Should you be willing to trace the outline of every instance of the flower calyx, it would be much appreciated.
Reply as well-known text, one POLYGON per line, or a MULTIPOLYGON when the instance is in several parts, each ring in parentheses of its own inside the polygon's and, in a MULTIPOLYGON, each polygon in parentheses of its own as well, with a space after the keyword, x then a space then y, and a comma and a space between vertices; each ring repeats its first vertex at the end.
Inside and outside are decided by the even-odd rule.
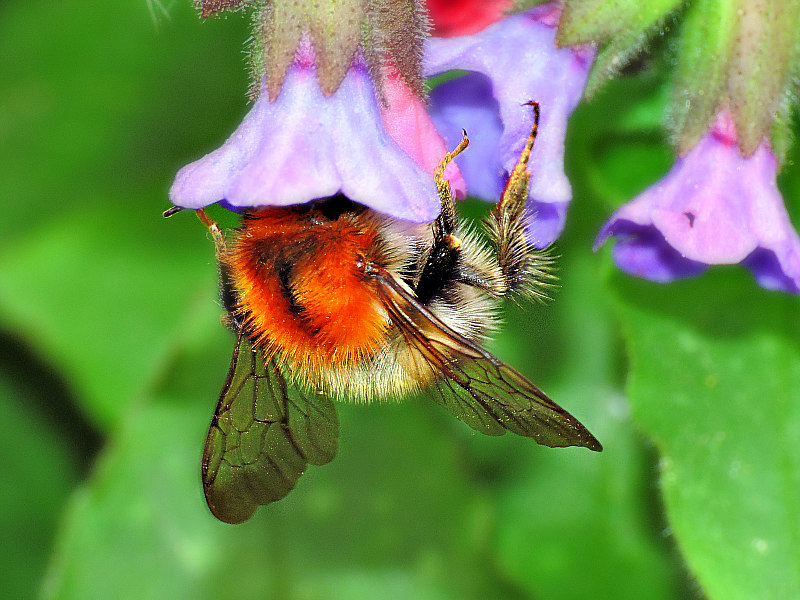
POLYGON ((325 95, 332 95, 342 82, 356 55, 360 52, 368 63, 373 79, 380 89, 382 68, 390 63, 419 98, 424 96, 424 82, 421 73, 423 43, 428 33, 428 17, 424 3, 414 0, 333 0, 329 2, 317 2, 310 0, 197 0, 202 17, 208 17, 225 10, 253 9, 253 33, 250 55, 253 71, 252 98, 256 97, 265 88, 273 101, 278 95, 301 40, 307 34, 310 38, 315 52, 317 72, 321 89, 325 95))

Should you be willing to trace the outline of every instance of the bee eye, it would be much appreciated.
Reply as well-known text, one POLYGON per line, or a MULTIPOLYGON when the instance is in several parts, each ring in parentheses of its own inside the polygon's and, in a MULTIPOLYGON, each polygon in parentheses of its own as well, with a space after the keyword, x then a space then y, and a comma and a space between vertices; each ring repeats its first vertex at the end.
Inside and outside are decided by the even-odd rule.
POLYGON ((358 271, 363 274, 368 275, 375 273, 375 264, 367 259, 364 255, 359 253, 356 257, 355 265, 358 271))

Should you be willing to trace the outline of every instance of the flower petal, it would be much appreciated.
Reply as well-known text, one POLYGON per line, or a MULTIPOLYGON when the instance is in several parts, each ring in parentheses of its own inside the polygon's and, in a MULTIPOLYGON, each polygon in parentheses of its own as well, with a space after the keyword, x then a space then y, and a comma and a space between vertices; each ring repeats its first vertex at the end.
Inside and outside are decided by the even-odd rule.
POLYGON ((667 281, 699 272, 697 265, 742 263, 750 269, 761 286, 797 293, 800 289, 800 239, 790 222, 776 184, 777 162, 765 141, 748 159, 741 156, 736 145, 736 137, 731 135, 728 117, 723 114, 716 124, 684 158, 678 159, 672 169, 661 181, 615 212, 599 233, 595 247, 599 247, 610 236, 622 237, 614 251, 615 262, 626 272, 658 281, 667 281), (665 245, 674 253, 666 252, 665 245))
POLYGON ((707 265, 686 258, 666 242, 662 234, 654 226, 640 225, 630 221, 620 220, 602 229, 597 244, 601 246, 606 237, 612 235, 618 238, 613 250, 613 258, 618 267, 631 275, 663 283, 700 274, 706 270, 707 265))
POLYGON ((222 147, 180 170, 170 191, 170 198, 177 207, 196 208, 224 200, 228 205, 242 207, 294 204, 342 193, 354 201, 396 218, 419 222, 431 222, 440 212, 440 202, 431 173, 427 172, 395 142, 384 127, 373 84, 362 61, 356 60, 337 90, 330 97, 322 94, 313 63, 301 55, 290 68, 279 96, 272 102, 263 93, 240 126, 222 147))
POLYGON ((502 123, 499 117, 499 108, 492 94, 491 83, 486 77, 478 73, 469 73, 459 78, 434 87, 430 95, 430 112, 438 130, 444 135, 448 147, 455 147, 462 138, 462 131, 467 131, 470 141, 469 149, 454 159, 467 179, 467 188, 470 195, 495 200, 499 198, 508 175, 501 163, 498 148, 502 131, 502 123))
MULTIPOLYGON (((381 109, 384 125, 391 138, 428 173, 433 173, 446 153, 457 145, 460 139, 448 145, 437 130, 423 102, 402 79, 397 69, 387 67, 382 78, 383 85, 382 90, 386 98, 386 104, 381 109)), ((445 168, 444 177, 449 181, 457 199, 463 199, 466 195, 466 183, 456 163, 452 162, 445 168)))
MULTIPOLYGON (((540 103, 541 111, 539 133, 529 165, 533 174, 529 197, 538 220, 552 219, 551 223, 542 223, 537 242, 545 245, 551 242, 563 228, 566 206, 571 198, 571 188, 563 169, 564 143, 568 116, 580 101, 594 50, 589 48, 557 49, 554 44, 555 33, 551 5, 501 20, 473 36, 427 40, 425 72, 432 75, 449 70, 466 70, 482 74, 487 80, 495 103, 484 101, 484 111, 495 111, 502 128, 498 142, 493 136, 483 141, 471 132, 471 140, 476 148, 469 151, 486 157, 493 149, 497 157, 490 174, 498 161, 503 171, 496 176, 501 183, 514 166, 532 125, 532 112, 526 103, 533 99, 540 103)), ((449 143, 455 133, 491 119, 479 111, 474 76, 465 76, 442 85, 442 91, 432 93, 431 115, 449 143)), ((475 188, 482 196, 488 186, 477 183, 479 175, 463 161, 462 170, 471 194, 475 188)), ((495 194, 486 199, 497 200, 495 194)))
POLYGON ((478 32, 493 23, 502 19, 506 11, 512 7, 513 0, 427 0, 426 2, 433 27, 433 34, 442 37, 448 37, 468 35, 478 32))

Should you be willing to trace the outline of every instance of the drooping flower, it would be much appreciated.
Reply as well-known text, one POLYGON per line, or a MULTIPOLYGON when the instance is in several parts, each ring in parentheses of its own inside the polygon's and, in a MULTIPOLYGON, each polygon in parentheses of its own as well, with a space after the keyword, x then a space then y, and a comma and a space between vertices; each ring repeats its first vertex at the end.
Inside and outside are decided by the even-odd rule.
MULTIPOLYGON (((342 80, 331 93, 326 93, 320 83, 317 53, 309 35, 303 35, 276 94, 274 85, 259 95, 252 109, 235 132, 220 148, 180 170, 170 191, 170 199, 177 207, 198 208, 219 202, 230 208, 292 205, 341 193, 354 201, 393 217, 416 222, 429 222, 439 214, 440 204, 432 174, 447 148, 424 109, 423 101, 414 93, 390 59, 381 64, 381 82, 378 90, 362 51, 356 51, 342 80)), ((454 164, 446 173, 458 195, 464 196, 464 182, 454 164)))
POLYGON ((796 104, 796 83, 800 60, 797 45, 800 22, 800 3, 793 0, 778 0, 770 2, 729 2, 662 0, 656 2, 589 0, 565 0, 557 37, 558 45, 567 46, 591 42, 600 46, 587 87, 587 95, 591 96, 604 82, 622 73, 632 60, 647 48, 649 40, 669 35, 670 92, 664 124, 679 155, 684 156, 713 124, 720 107, 727 106, 737 127, 737 142, 744 155, 750 156, 766 137, 771 139, 773 152, 782 164, 788 144, 787 128, 792 104, 796 104))
POLYGON ((543 247, 551 243, 563 228, 572 190, 563 169, 564 145, 568 117, 580 100, 594 53, 592 46, 558 50, 554 44, 559 12, 558 4, 550 3, 520 14, 504 18, 469 36, 429 39, 426 46, 425 72, 430 76, 453 70, 464 70, 470 73, 436 86, 431 93, 431 116, 450 146, 457 141, 463 128, 469 133, 472 143, 469 152, 463 153, 459 163, 471 194, 495 202, 532 126, 532 114, 528 102, 535 99, 541 105, 541 122, 531 161, 532 181, 529 195, 531 209, 536 215, 529 228, 529 237, 536 246, 543 247))
POLYGON ((735 128, 730 113, 722 110, 713 126, 685 157, 677 159, 675 165, 662 180, 616 211, 601 230, 595 244, 596 249, 612 236, 617 238, 613 253, 616 264, 630 274, 661 282, 699 274, 712 264, 742 264, 749 268, 761 286, 793 293, 800 293, 800 240, 790 221, 776 183, 778 164, 768 142, 764 140, 753 154, 746 158, 740 154, 735 128))

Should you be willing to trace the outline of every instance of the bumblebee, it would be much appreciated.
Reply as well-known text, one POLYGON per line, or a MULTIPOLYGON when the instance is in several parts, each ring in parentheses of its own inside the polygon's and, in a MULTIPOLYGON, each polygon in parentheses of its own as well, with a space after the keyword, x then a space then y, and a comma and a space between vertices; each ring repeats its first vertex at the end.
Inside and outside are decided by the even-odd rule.
POLYGON ((339 425, 333 399, 361 402, 402 398, 421 391, 476 431, 494 436, 510 431, 551 447, 582 446, 599 452, 603 447, 585 427, 525 377, 480 347, 497 327, 500 301, 515 296, 544 297, 553 279, 550 256, 528 244, 525 228, 530 215, 525 208, 530 178, 527 166, 538 128, 538 105, 533 102, 534 126, 499 201, 484 222, 489 242, 459 219, 449 183, 444 178, 445 167, 468 145, 466 134, 457 148, 444 156, 433 176, 441 199, 441 214, 433 223, 419 225, 387 217, 339 195, 296 206, 258 208, 244 214, 241 225, 228 240, 201 208, 197 213, 213 234, 220 271, 225 324, 237 335, 231 364, 212 419, 202 459, 202 482, 210 511, 223 522, 240 523, 250 518, 258 506, 277 501, 289 493, 309 464, 324 465, 335 457, 339 425))

